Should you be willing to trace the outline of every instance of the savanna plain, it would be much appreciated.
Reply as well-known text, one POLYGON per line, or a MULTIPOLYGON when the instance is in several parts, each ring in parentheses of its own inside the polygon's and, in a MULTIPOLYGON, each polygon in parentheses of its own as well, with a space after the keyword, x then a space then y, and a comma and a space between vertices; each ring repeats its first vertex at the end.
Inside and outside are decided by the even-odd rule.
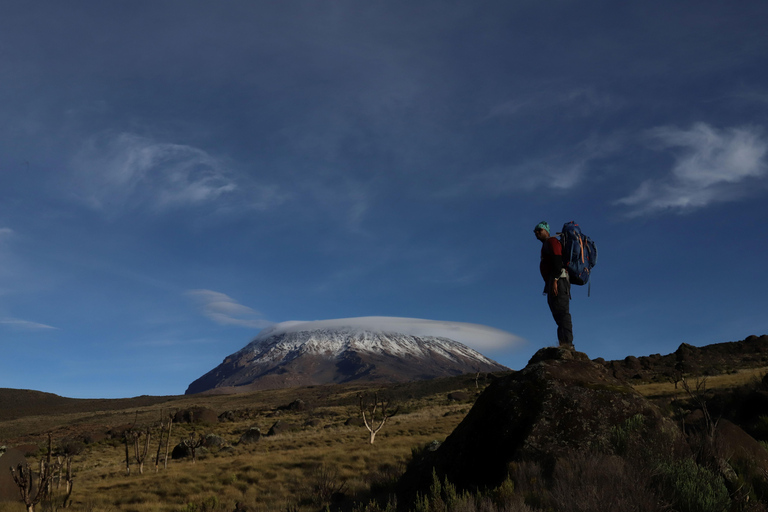
MULTIPOLYGON (((463 419, 476 398, 494 376, 464 376, 392 385, 333 385, 252 392, 247 394, 150 397, 117 400, 25 399, 24 413, 13 413, 13 406, 0 413, 0 445, 23 448, 32 467, 47 454, 49 432, 55 452, 72 452, 73 488, 67 507, 72 510, 149 512, 160 511, 205 512, 242 510, 299 512, 332 509, 363 510, 364 504, 393 492, 394 485, 414 453, 446 438, 463 419), (167 424, 169 416, 194 407, 213 410, 220 419, 198 423, 173 422, 169 445, 171 450, 184 440, 214 435, 224 441, 196 449, 196 458, 165 459, 165 440, 161 441, 161 422, 167 424), (375 394, 380 400, 372 426, 380 425, 383 402, 387 400, 390 417, 371 444, 369 431, 360 421, 362 409, 369 412, 375 394), (139 439, 142 452, 147 430, 151 434, 142 471, 138 470, 133 441, 129 444, 127 469, 125 430, 145 433, 139 439), (257 442, 240 442, 241 437, 255 426, 263 434, 257 442), (273 425, 276 433, 267 436, 273 425)), ((756 381, 766 373, 764 367, 708 377, 709 388, 729 388, 756 381)), ((672 402, 685 392, 672 382, 636 385, 638 392, 658 400, 672 402)), ((36 510, 61 510, 64 485, 53 484, 54 499, 38 504, 36 510)), ((0 512, 22 512, 27 509, 21 501, 0 502, 0 512)))

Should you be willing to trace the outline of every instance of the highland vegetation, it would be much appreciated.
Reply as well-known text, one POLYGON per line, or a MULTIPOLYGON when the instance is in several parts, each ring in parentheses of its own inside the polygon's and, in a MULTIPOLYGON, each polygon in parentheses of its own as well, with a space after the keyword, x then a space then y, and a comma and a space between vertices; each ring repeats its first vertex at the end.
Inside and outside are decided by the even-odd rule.
MULTIPOLYGON (((213 512, 218 511, 513 511, 768 511, 768 382, 763 378, 768 367, 768 335, 745 340, 702 347, 683 345, 674 353, 614 361, 590 360, 585 354, 554 348, 540 349, 522 371, 468 374, 402 383, 356 382, 254 391, 237 394, 209 394, 105 400, 75 400, 35 391, 0 389, 0 445, 5 446, 0 465, 17 465, 23 456, 33 471, 40 474, 40 461, 51 464, 49 491, 33 510, 97 510, 213 512), (66 461, 71 459, 71 476, 66 472, 66 461)), ((0 477, 0 512, 28 511, 6 467, 0 477)))

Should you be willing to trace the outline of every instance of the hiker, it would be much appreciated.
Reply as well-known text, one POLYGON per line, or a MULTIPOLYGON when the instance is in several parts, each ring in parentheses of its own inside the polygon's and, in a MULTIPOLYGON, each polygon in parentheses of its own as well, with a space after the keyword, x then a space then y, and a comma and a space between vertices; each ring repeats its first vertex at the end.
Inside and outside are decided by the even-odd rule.
POLYGON ((570 293, 570 283, 567 270, 563 265, 561 242, 555 237, 550 237, 550 227, 548 223, 543 221, 536 225, 534 231, 536 238, 542 242, 540 269, 541 274, 545 282, 544 294, 546 294, 549 307, 557 326, 557 334, 559 345, 565 348, 573 348, 573 337, 571 316, 569 311, 570 293))

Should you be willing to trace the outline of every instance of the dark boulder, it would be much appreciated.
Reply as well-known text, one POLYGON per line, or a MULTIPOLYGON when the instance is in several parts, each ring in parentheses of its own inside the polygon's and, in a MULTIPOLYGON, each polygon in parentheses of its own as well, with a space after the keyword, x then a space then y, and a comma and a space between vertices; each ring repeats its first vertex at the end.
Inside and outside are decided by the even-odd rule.
POLYGON ((303 411, 307 409, 306 403, 302 399, 298 399, 286 405, 280 406, 277 408, 278 410, 299 411, 303 411))
POLYGON ((178 443, 173 449, 171 454, 171 458, 175 460, 191 457, 192 453, 191 449, 187 445, 183 443, 178 443))
POLYGON ((270 428, 268 431, 267 436, 273 436, 282 434, 296 430, 297 428, 296 426, 282 421, 278 419, 270 428))
POLYGON ((361 417, 357 416, 353 416, 355 417, 350 417, 344 422, 345 426, 361 427, 365 426, 364 420, 361 417))
POLYGON ((447 396, 448 400, 452 401, 465 402, 470 400, 474 397, 471 394, 463 391, 456 391, 448 394, 447 396))
POLYGON ((228 445, 227 441, 223 438, 217 435, 213 434, 207 434, 203 441, 203 446, 207 448, 215 448, 220 449, 225 447, 228 445))
POLYGON ((246 432, 242 434, 237 444, 249 444, 258 442, 262 436, 261 430, 257 427, 250 427, 246 432))
POLYGON ((414 458, 400 482, 400 496, 407 501, 430 485, 433 467, 440 478, 446 477, 460 488, 490 488, 500 485, 507 476, 510 463, 521 461, 534 461, 538 464, 553 467, 558 458, 575 451, 599 450, 609 444, 616 427, 635 417, 640 417, 643 425, 656 431, 680 432, 671 421, 662 417, 657 408, 625 382, 614 377, 605 366, 593 362, 583 353, 551 347, 537 351, 525 369, 494 381, 481 395, 466 417, 435 452, 414 458))
POLYGON ((215 411, 209 408, 197 406, 177 411, 174 417, 174 422, 177 423, 203 424, 212 425, 218 423, 219 418, 215 411))

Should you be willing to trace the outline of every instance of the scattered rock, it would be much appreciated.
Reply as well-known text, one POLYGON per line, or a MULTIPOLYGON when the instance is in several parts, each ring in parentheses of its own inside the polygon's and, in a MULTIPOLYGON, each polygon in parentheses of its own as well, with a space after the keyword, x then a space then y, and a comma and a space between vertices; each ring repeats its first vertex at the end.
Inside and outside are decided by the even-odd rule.
POLYGON ((268 432, 266 436, 273 436, 283 434, 295 430, 296 428, 295 426, 282 421, 283 420, 277 420, 271 427, 268 432))
POLYGON ((224 421, 233 422, 237 420, 237 416, 235 412, 231 410, 227 410, 222 413, 218 416, 218 421, 222 422, 224 421))
POLYGON ((252 508, 247 505, 245 505, 239 502, 236 502, 234 511, 232 512, 252 512, 252 508))
POLYGON ((254 426, 249 428, 246 432, 242 434, 237 444, 249 444, 258 442, 262 436, 261 430, 257 427, 254 426))
POLYGON ((175 460, 191 457, 192 453, 189 447, 188 447, 183 443, 178 443, 173 449, 171 454, 171 458, 175 460))
POLYGON ((473 396, 466 392, 462 391, 455 391, 457 392, 452 392, 447 395, 448 400, 462 402, 472 400, 473 396))
POLYGON ((106 433, 107 439, 122 439, 126 433, 132 429, 132 424, 121 424, 123 425, 116 426, 109 429, 106 433))
POLYGON ((361 427, 365 425, 365 424, 362 418, 358 416, 354 416, 356 417, 350 417, 345 421, 344 425, 346 426, 361 427))
POLYGON ((204 439, 203 446, 207 448, 216 448, 220 449, 228 445, 225 439, 217 435, 213 434, 207 434, 204 439))
POLYGON ((277 407, 278 410, 301 411, 305 411, 307 407, 305 402, 301 399, 297 399, 289 404, 277 407))
POLYGON ((624 366, 631 370, 638 370, 642 368, 642 364, 638 358, 630 355, 624 359, 624 366))
POLYGON ((177 411, 174 417, 174 422, 177 423, 204 424, 212 425, 218 423, 218 416, 215 411, 209 408, 197 406, 177 411))

